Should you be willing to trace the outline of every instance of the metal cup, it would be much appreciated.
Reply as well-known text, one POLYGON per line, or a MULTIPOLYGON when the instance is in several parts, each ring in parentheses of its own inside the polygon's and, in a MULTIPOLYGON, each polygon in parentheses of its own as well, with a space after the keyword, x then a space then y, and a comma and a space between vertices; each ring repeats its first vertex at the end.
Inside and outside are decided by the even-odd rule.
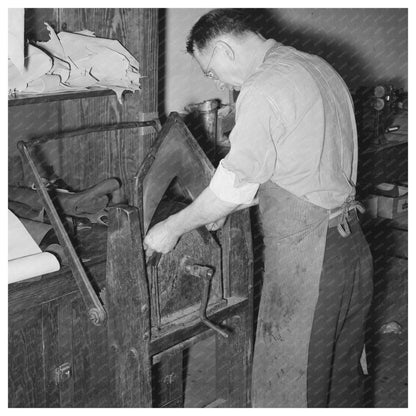
POLYGON ((220 106, 220 101, 216 99, 205 100, 205 101, 201 103, 194 104, 187 106, 188 109, 196 113, 199 121, 203 130, 205 138, 205 147, 208 155, 211 159, 215 159, 216 155, 217 137, 217 130, 218 110, 220 106))

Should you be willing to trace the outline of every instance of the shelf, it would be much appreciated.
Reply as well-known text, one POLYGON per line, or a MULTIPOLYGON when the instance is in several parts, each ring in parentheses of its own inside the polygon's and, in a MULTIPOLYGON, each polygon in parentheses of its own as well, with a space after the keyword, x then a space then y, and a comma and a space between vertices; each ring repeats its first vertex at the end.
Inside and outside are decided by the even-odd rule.
POLYGON ((115 95, 114 91, 110 89, 98 88, 92 88, 87 90, 75 90, 59 92, 41 94, 37 94, 19 93, 13 96, 8 96, 8 107, 22 105, 43 103, 48 102, 65 100, 78 99, 115 95))

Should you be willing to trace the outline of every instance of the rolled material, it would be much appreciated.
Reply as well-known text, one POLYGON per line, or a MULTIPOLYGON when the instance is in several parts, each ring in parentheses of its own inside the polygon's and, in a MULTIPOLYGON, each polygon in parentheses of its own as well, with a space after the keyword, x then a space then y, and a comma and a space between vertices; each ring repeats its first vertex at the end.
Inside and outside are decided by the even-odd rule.
POLYGON ((49 273, 60 270, 60 265, 56 257, 52 254, 48 252, 40 252, 40 253, 27 256, 8 261, 8 283, 12 283, 49 273))
POLYGON ((8 282, 12 283, 59 270, 60 265, 57 259, 53 254, 45 252, 43 253, 35 241, 18 218, 9 210, 8 221, 8 282))

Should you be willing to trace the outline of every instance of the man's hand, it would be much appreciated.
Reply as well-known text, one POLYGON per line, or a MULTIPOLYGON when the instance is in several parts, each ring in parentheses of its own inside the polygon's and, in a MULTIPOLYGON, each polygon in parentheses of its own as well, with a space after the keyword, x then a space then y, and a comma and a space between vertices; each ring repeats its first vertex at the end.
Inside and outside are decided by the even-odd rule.
POLYGON ((149 230, 144 240, 143 245, 146 251, 146 256, 149 257, 153 254, 154 251, 162 253, 167 253, 173 249, 176 245, 180 235, 174 232, 169 225, 169 218, 157 224, 149 230))
POLYGON ((146 252, 146 256, 149 257, 156 251, 162 253, 166 253, 172 250, 175 246, 180 236, 194 229, 207 224, 217 223, 221 226, 227 216, 237 208, 238 204, 223 201, 217 197, 215 193, 207 186, 201 193, 190 205, 167 219, 159 223, 149 230, 144 240, 143 245, 146 252))
POLYGON ((224 217, 214 222, 207 224, 206 227, 209 231, 214 231, 218 230, 223 227, 227 219, 227 217, 224 217))

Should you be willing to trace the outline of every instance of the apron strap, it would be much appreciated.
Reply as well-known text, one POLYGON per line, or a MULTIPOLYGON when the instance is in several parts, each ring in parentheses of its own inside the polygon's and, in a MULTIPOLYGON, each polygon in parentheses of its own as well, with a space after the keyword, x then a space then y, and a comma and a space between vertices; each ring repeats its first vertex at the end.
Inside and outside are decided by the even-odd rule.
POLYGON ((351 233, 350 227, 348 223, 348 212, 354 209, 359 211, 360 213, 364 213, 365 209, 363 205, 358 201, 354 200, 349 197, 344 203, 341 208, 342 208, 341 218, 340 222, 337 226, 337 229, 340 235, 345 238, 349 236, 351 233))

